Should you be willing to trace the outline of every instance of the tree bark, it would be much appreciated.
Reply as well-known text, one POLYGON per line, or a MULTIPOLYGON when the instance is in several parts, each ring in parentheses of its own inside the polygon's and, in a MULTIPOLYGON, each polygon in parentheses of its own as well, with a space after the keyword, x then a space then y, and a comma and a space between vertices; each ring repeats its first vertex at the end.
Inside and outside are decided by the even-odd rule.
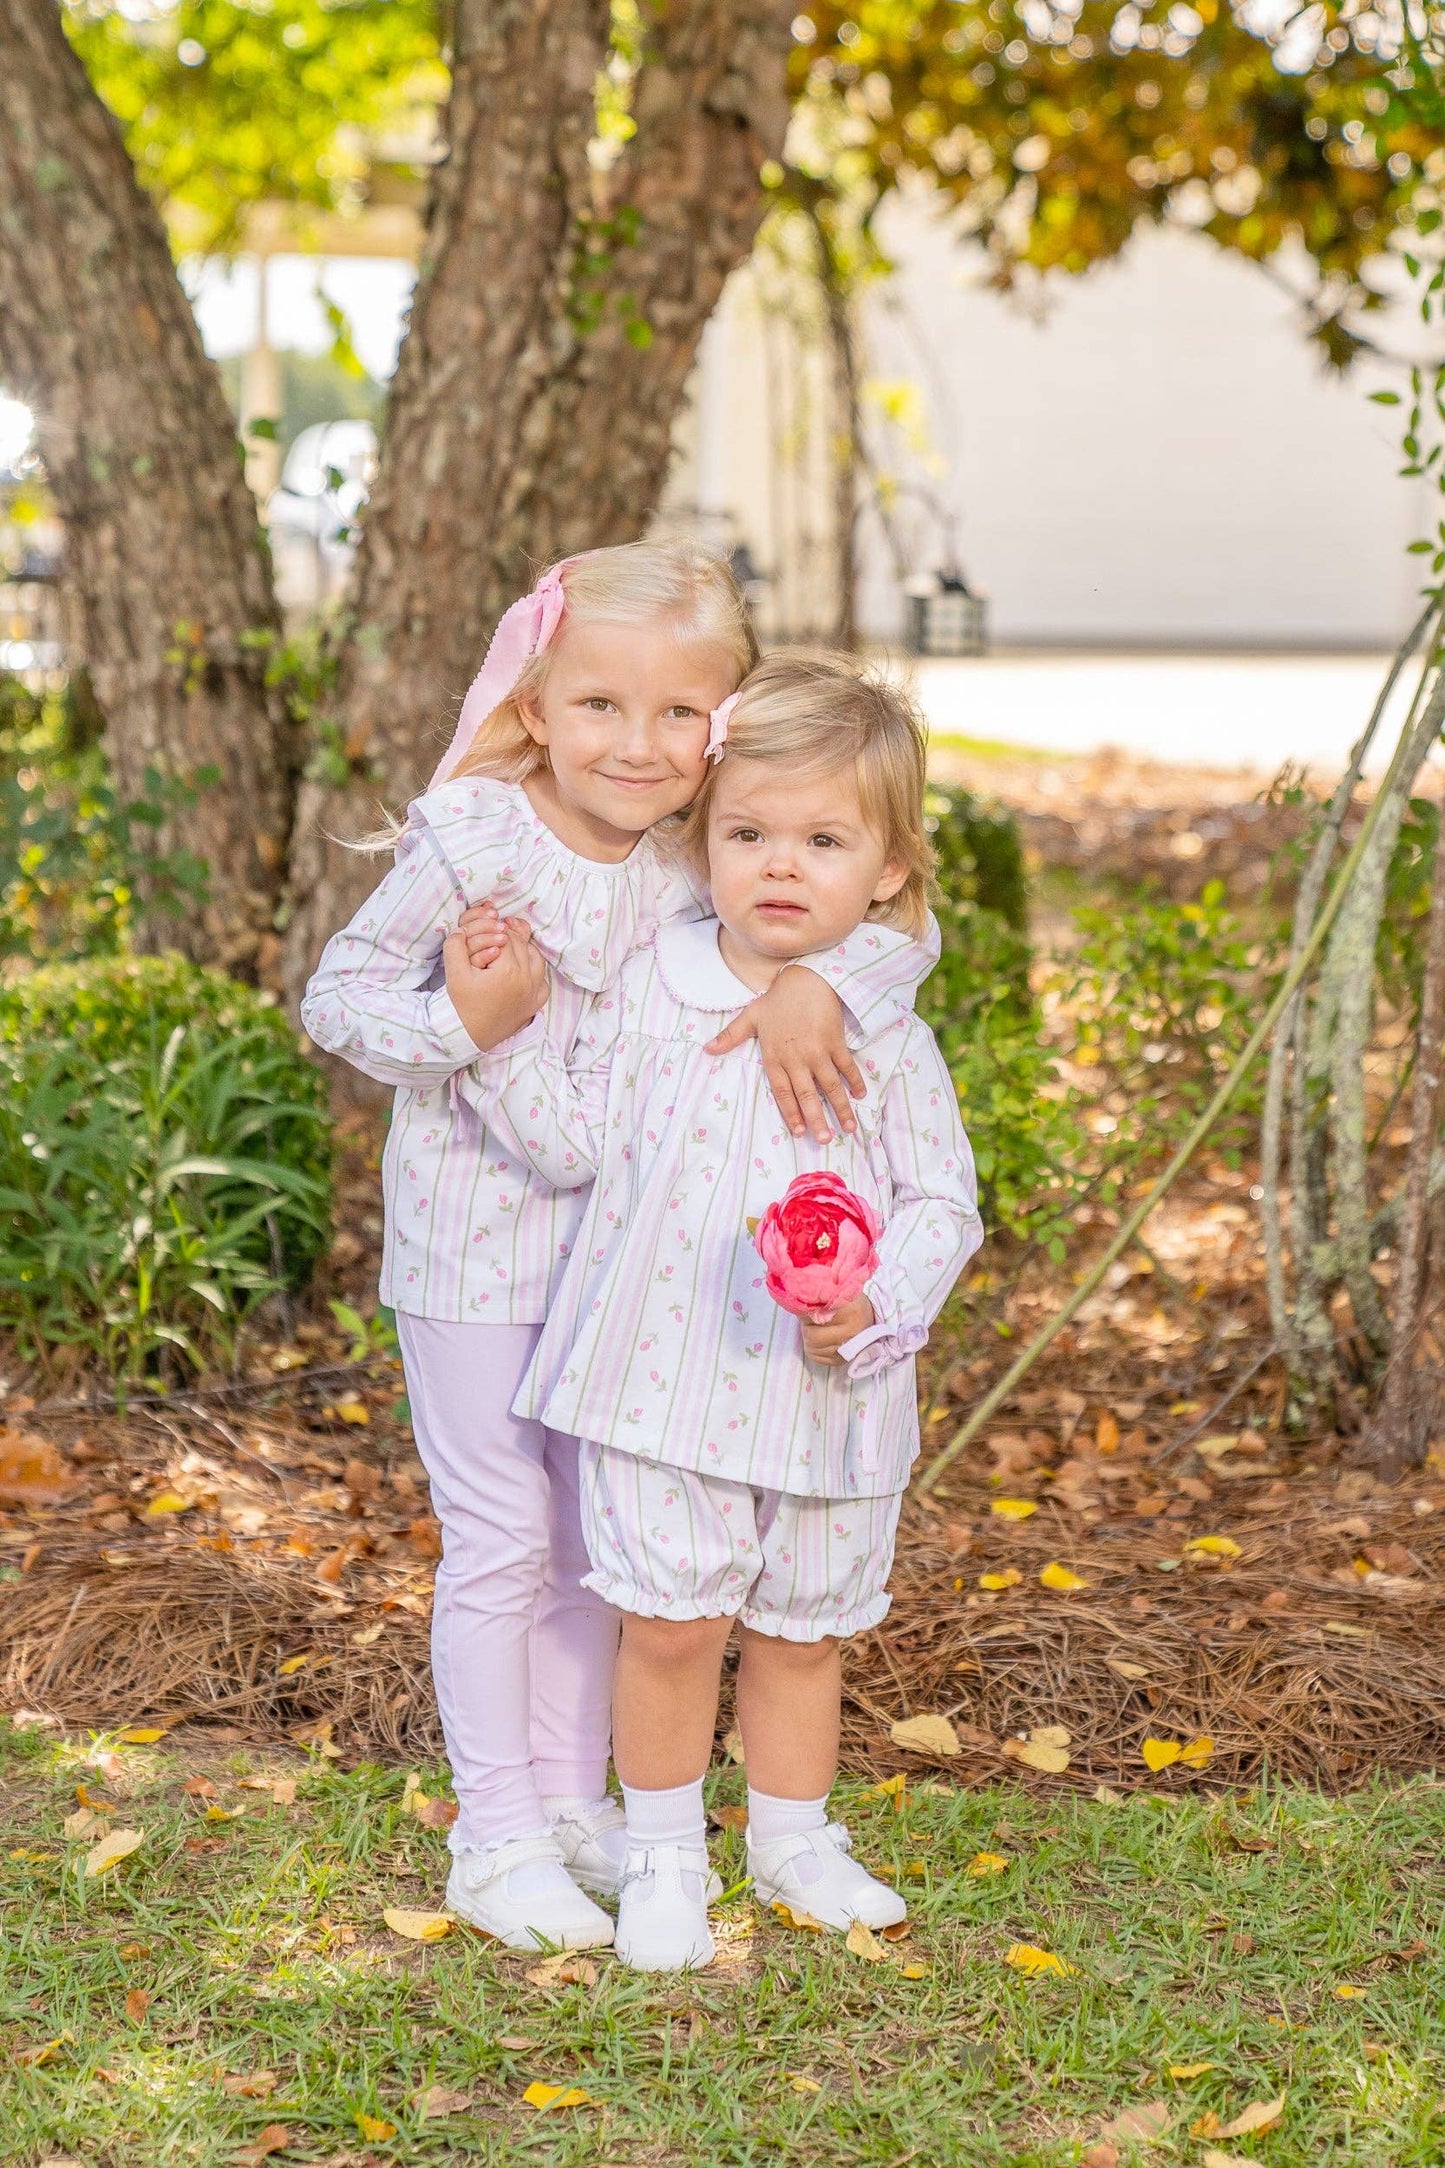
POLYGON ((1380 1476, 1391 1481, 1414 1457, 1414 1408, 1418 1337, 1429 1241, 1430 1181, 1440 1120, 1443 1037, 1445 1033, 1445 824, 1441 822, 1437 836, 1412 1098, 1412 1132, 1401 1211, 1389 1365, 1373 1435, 1380 1476))
POLYGON ((637 132, 606 176, 589 162, 597 76, 608 52, 607 0, 457 0, 447 157, 437 171, 412 319, 391 397, 380 473, 367 510, 353 593, 353 630, 341 654, 329 779, 308 783, 301 793, 293 858, 287 984, 298 992, 328 932, 348 915, 375 872, 336 841, 374 825, 377 802, 399 806, 430 772, 498 616, 542 564, 559 554, 636 538, 657 502, 670 456, 672 425, 703 329, 730 271, 747 255, 765 207, 759 168, 781 151, 789 113, 785 71, 790 7, 775 0, 657 0, 642 12, 647 40, 632 102, 637 132))
POLYGON ((285 698, 266 683, 269 644, 280 634, 268 558, 223 391, 176 277, 160 216, 137 182, 119 132, 66 40, 54 0, 0 0, 0 367, 8 387, 36 411, 39 446, 66 532, 66 581, 77 603, 86 660, 106 722, 106 745, 121 793, 140 796, 148 767, 183 779, 214 763, 221 780, 187 810, 173 837, 210 861, 210 902, 183 922, 162 920, 148 929, 150 939, 254 977, 273 956, 292 800, 285 698))

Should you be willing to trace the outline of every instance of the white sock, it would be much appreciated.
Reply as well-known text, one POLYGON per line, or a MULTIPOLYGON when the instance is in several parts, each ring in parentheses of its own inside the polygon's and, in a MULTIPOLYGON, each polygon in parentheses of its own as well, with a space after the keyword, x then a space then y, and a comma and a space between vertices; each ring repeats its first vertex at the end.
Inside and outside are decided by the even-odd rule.
POLYGON ((703 1798, 702 1777, 674 1788, 653 1790, 621 1785, 629 1840, 639 1846, 672 1844, 706 1846, 706 1822, 703 1798))
MULTIPOLYGON (((751 1844, 762 1845, 787 1837, 806 1834, 826 1827, 828 1793, 816 1799, 795 1799, 766 1794, 749 1785, 748 1790, 748 1837, 751 1844)), ((804 1854, 795 1862, 792 1870, 803 1884, 817 1879, 823 1871, 823 1863, 810 1854, 804 1854)))

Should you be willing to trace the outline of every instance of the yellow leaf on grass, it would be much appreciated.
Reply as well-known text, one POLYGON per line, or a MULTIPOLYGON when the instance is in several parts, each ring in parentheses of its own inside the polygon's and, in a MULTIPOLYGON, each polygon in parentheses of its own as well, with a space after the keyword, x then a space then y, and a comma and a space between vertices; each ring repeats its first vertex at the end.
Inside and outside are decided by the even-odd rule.
POLYGON ((528 1970, 525 1977, 531 1985, 548 1988, 567 1984, 590 1987, 596 1984, 597 1968, 593 1961, 580 1954, 563 1950, 544 1959, 541 1964, 528 1970))
POLYGON ((369 1411, 363 1402, 353 1398, 335 1403, 334 1413, 342 1422, 353 1425, 368 1425, 370 1420, 369 1411))
POLYGON ((1273 2100, 1252 2102, 1230 2121, 1221 2124, 1216 2135, 1227 2138, 1246 2135, 1271 2128, 1282 2119, 1288 2094, 1283 2092, 1273 2100))
POLYGON ((889 1955, 888 1948, 867 1924, 855 1919, 849 1926, 845 1940, 845 1946, 849 1952, 869 1962, 876 1963, 885 1961, 889 1955))
POLYGON ((1109 2140, 1122 2140, 1148 2144, 1162 2138, 1174 2121, 1173 2113, 1165 2101, 1157 2101, 1127 2109, 1103 2127, 1103 2136, 1109 2140))
POLYGON ((950 1758, 960 1753, 960 1743, 953 1725, 946 1717, 938 1714, 926 1714, 892 1722, 889 1736, 895 1745, 903 1748, 950 1758))
POLYGON ((1151 1772, 1157 1773, 1180 1759, 1183 1750, 1182 1743, 1176 1740, 1163 1740, 1150 1736, 1143 1741, 1141 1752, 1142 1758, 1151 1772))
POLYGON ((1167 2075, 1172 2079, 1185 2081, 1194 2079, 1216 2068, 1214 2061, 1200 2061, 1192 2063, 1171 2064, 1167 2066, 1167 2075))
POLYGON ((897 1802, 906 1796, 907 1778, 905 1772, 899 1772, 863 1792, 860 1796, 865 1801, 890 1799, 897 1802))
POLYGON ((1185 1547, 1186 1555, 1213 1557, 1232 1559, 1242 1555, 1240 1545, 1232 1539, 1219 1535, 1204 1535, 1187 1540, 1185 1547))
POLYGON ((788 2072, 786 2076, 788 2083, 793 2090, 801 2094, 816 2094, 822 2091, 821 2082, 803 2074, 788 2072))
POLYGON ((116 1736, 121 1743, 140 1745, 154 1744, 166 1736, 167 1727, 127 1727, 119 1732, 116 1736))
POLYGON ((40 2067, 52 2061, 64 2044, 74 2037, 68 2032, 62 2034, 35 2046, 18 2050, 15 2055, 15 2061, 24 2067, 40 2067))
POLYGON ((1179 1758, 1181 1762, 1191 1767, 1200 1768, 1207 1766, 1212 1757, 1214 1746, 1214 1741, 1211 1735, 1199 1735, 1189 1741, 1182 1747, 1179 1758))
POLYGON ((1001 1571, 983 1573, 978 1578, 978 1586, 982 1589, 992 1591, 1002 1591, 1018 1585, 1023 1579, 1021 1571, 1015 1568, 1008 1568, 1001 1571))
POLYGON ((397 2126, 382 2118, 372 2116, 361 2111, 357 2111, 355 2119, 359 2133, 365 2139, 378 2142, 387 2140, 397 2135, 397 2126))
POLYGON ((792 1907, 780 1900, 775 1900, 770 1909, 787 1925, 812 1933, 825 1933, 825 1924, 803 1909, 792 1907))
POLYGON ((1341 1999, 1353 1999, 1362 1996, 1367 1992, 1364 1987, 1351 1983, 1339 1983, 1333 1990, 1334 1994, 1341 1999))
POLYGON ((1022 1521, 1037 1512, 1038 1508, 1036 1501, 1010 1498, 999 1498, 992 1501, 990 1509, 993 1515, 1012 1521, 1022 1521))
POLYGON ((539 2110, 571 2108, 591 2103, 592 2096, 581 2088, 567 2088, 535 2081, 526 2088, 522 2098, 526 2104, 539 2110))
POLYGON ((63 1834, 68 1840, 75 1841, 91 1834, 104 1825, 104 1817, 88 1806, 81 1806, 65 1817, 62 1823, 63 1834))
POLYGON ((173 1490, 167 1489, 156 1494, 147 1504, 146 1510, 147 1516, 159 1516, 169 1514, 181 1514, 191 1509, 193 1501, 173 1490))
POLYGON ((1252 2158, 1224 2152, 1217 2148, 1206 2146, 1201 2157, 1201 2168, 1261 2168, 1261 2164, 1252 2158))
POLYGON ((384 1909, 382 1917, 386 1925, 395 1933, 407 1939, 430 1943, 438 1941, 448 1934, 454 1924, 453 1916, 444 1912, 423 1911, 389 1907, 384 1909))
POLYGON ((86 1856, 83 1875, 88 1878, 100 1875, 131 1854, 142 1844, 144 1833, 139 1830, 118 1829, 97 1843, 86 1856))
POLYGON ((278 1676, 288 1676, 294 1674, 307 1664, 313 1652, 307 1650, 282 1660, 277 1667, 278 1676))
POLYGON ((1075 1975, 1079 1969, 1051 1951, 1023 1943, 1011 1944, 1005 1954, 1004 1962, 1032 1977, 1047 1973, 1054 1973, 1064 1976, 1075 1975))
POLYGON ((1087 1580, 1075 1574, 1057 1562, 1051 1562, 1040 1571, 1039 1580, 1044 1587, 1056 1592, 1069 1593, 1091 1586, 1087 1580))
POLYGON ((972 1877, 982 1877, 994 1875, 1004 1871, 1010 1863, 1009 1858, 1005 1855, 987 1852, 979 1852, 968 1862, 965 1872, 972 1877))

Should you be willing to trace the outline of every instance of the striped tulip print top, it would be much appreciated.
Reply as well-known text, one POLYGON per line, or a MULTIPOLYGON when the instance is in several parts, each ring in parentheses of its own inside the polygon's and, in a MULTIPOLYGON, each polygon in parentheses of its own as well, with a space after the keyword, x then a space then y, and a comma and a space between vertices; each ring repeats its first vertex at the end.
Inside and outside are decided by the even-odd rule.
MULTIPOLYGON (((610 865, 576 855, 539 819, 521 786, 475 775, 447 782, 414 801, 397 843, 395 864, 347 926, 330 940, 302 1001, 302 1022, 313 1041, 397 1092, 382 1165, 386 1229, 379 1297, 394 1309, 451 1322, 537 1323, 546 1316, 551 1287, 570 1250, 584 1200, 540 1179, 517 1150, 489 1132, 454 1082, 478 1054, 442 981, 441 949, 467 905, 490 899, 501 914, 525 917, 552 975, 544 1032, 558 1062, 565 1058, 589 998, 616 981, 626 959, 667 920, 697 917, 705 906, 665 827, 643 834, 626 860, 610 865)), ((936 928, 929 943, 885 949, 860 936, 809 965, 832 984, 862 1031, 905 1010, 938 952, 936 928)))
MULTIPOLYGON (((841 1498, 901 1490, 919 1444, 913 1357, 953 1284, 982 1239, 973 1164, 951 1079, 929 1030, 910 1013, 870 1035, 857 1053, 870 1089, 858 1106, 859 1133, 822 1146, 791 1135, 771 1099, 755 1043, 721 1059, 703 1051, 724 1020, 754 997, 721 960, 715 920, 669 924, 625 966, 618 988, 589 1004, 569 1067, 537 1024, 473 1066, 459 1084, 491 1128, 556 1185, 596 1183, 516 1409, 575 1435, 661 1463, 791 1494, 841 1498), (798 1320, 774 1304, 747 1227, 799 1172, 829 1168, 873 1205, 883 1223, 879 1268, 867 1289, 877 1323, 845 1345, 846 1369, 805 1361, 798 1320)), ((873 926, 860 930, 888 944, 903 938, 873 926)))

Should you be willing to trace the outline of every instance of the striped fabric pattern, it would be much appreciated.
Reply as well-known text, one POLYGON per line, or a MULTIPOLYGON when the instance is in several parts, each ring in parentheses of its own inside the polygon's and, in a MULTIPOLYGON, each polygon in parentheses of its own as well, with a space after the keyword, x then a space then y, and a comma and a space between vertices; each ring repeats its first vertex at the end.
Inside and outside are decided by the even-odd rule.
POLYGON ((755 1487, 839 1499, 901 1491, 919 1444, 913 1359, 935 1314, 982 1237, 972 1159, 951 1080, 932 1036, 911 1012, 869 1038, 858 1053, 870 1090, 858 1107, 859 1133, 821 1145, 791 1136, 774 1107, 755 1044, 720 1059, 703 1050, 724 1019, 752 997, 721 961, 715 920, 668 924, 583 1019, 570 1071, 551 1036, 536 1027, 466 1071, 459 1090, 540 1175, 564 1187, 596 1181, 517 1408, 572 1434, 678 1468, 695 1468, 755 1487), (804 1360, 798 1321, 772 1302, 747 1227, 798 1173, 828 1168, 873 1205, 884 1225, 878 1270, 868 1289, 878 1323, 847 1345, 848 1367, 825 1367, 804 1360))
MULTIPOLYGON (((699 915, 696 885, 662 828, 643 835, 626 860, 608 865, 574 854, 538 817, 521 787, 479 776, 446 782, 413 802, 397 844, 395 864, 346 927, 329 941, 301 1005, 311 1040, 397 1092, 381 1170, 386 1223, 380 1299, 397 1310, 449 1322, 539 1323, 576 1234, 583 1199, 540 1180, 517 1151, 490 1134, 455 1083, 477 1054, 441 979, 441 948, 468 904, 490 899, 502 914, 524 916, 553 975, 544 1028, 556 1059, 565 1059, 590 995, 616 982, 625 960, 665 921, 699 915)), ((835 989, 864 1030, 905 1007, 937 954, 936 928, 925 945, 865 930, 832 955, 809 962, 835 989)))
POLYGON ((758 1489, 695 1471, 670 1467, 585 1440, 579 1445, 579 1486, 583 1531, 593 1569, 583 1582, 615 1608, 635 1615, 681 1620, 732 1615, 754 1630, 799 1642, 853 1635, 875 1626, 891 1607, 887 1588, 902 1497, 898 1492, 839 1501, 758 1489))

